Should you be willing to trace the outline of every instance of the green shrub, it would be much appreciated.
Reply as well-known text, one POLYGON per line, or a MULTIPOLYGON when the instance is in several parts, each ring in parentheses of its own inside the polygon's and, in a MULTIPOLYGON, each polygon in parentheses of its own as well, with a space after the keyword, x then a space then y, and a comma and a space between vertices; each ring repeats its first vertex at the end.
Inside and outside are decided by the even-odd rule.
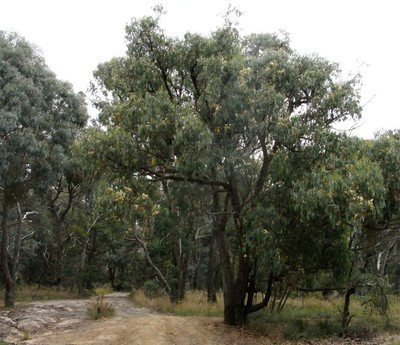
POLYGON ((160 297, 163 295, 163 291, 160 287, 158 283, 154 280, 147 280, 143 285, 142 289, 146 297, 151 298, 155 298, 160 297))

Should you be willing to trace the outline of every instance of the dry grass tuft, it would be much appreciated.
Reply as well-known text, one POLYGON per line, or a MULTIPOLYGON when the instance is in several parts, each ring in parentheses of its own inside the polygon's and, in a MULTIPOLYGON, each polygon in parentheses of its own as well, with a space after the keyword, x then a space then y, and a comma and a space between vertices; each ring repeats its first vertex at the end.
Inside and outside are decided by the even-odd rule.
POLYGON ((217 298, 218 303, 208 303, 206 293, 201 291, 191 291, 187 292, 185 299, 178 303, 171 303, 171 302, 168 296, 155 297, 151 298, 145 295, 142 290, 136 290, 132 295, 134 303, 140 306, 151 308, 160 312, 182 316, 196 316, 217 317, 221 317, 223 314, 223 303, 222 294, 220 293, 217 298))
POLYGON ((91 303, 88 308, 88 315, 90 319, 92 319, 96 320, 102 318, 108 318, 114 316, 115 312, 115 311, 114 307, 110 304, 104 301, 104 295, 96 296, 96 300, 91 303))

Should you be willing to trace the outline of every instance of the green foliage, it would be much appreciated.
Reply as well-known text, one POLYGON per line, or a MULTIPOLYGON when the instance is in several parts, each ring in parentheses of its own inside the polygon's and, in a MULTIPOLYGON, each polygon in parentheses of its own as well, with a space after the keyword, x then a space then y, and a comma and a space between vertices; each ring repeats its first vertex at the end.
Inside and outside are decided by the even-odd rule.
POLYGON ((0 112, 0 138, 1 142, 0 159, 0 174, 3 188, 13 188, 14 197, 18 197, 17 193, 21 194, 29 188, 44 190, 51 180, 53 173, 59 171, 66 158, 66 148, 78 131, 86 122, 87 116, 83 97, 73 93, 71 85, 57 80, 55 76, 48 68, 36 48, 24 39, 13 33, 0 32, 0 97, 1 101, 0 112))
MULTIPOLYGON (((156 186, 165 193, 169 209, 181 209, 178 194, 168 192, 176 185, 204 187, 204 209, 204 214, 209 214, 214 227, 222 223, 228 240, 221 246, 228 246, 221 259, 223 277, 227 279, 226 291, 244 291, 233 296, 243 299, 233 304, 244 304, 249 272, 253 270, 265 277, 272 271, 276 276, 290 272, 299 275, 320 270, 337 270, 337 276, 346 271, 350 256, 346 240, 351 231, 347 223, 353 215, 360 213, 360 218, 375 208, 370 203, 373 185, 358 193, 362 179, 352 179, 353 174, 348 174, 344 187, 336 181, 345 176, 344 165, 334 152, 346 138, 334 132, 331 127, 337 122, 360 116, 358 77, 343 81, 337 65, 315 55, 302 56, 290 49, 288 36, 263 34, 241 37, 232 19, 228 15, 223 26, 207 36, 187 33, 182 39, 168 37, 159 24, 160 16, 135 19, 126 28, 127 54, 98 66, 92 87, 100 113, 99 120, 102 129, 92 130, 84 140, 88 156, 100 171, 105 167, 114 174, 129 180, 135 179, 144 186, 156 186), (343 214, 347 205, 355 209, 343 214), (369 197, 361 202, 358 194, 369 197)), ((126 183, 113 190, 113 208, 124 214, 135 201, 127 202, 126 183)), ((179 260, 173 255, 162 261, 174 284, 178 280, 179 260)), ((160 208, 163 200, 147 193, 156 210, 160 208)), ((152 235, 150 228, 142 223, 140 227, 141 234, 152 235)), ((185 237, 178 235, 170 238, 173 244, 185 237)), ((140 220, 140 215, 129 212, 134 220, 140 220)), ((373 168, 368 183, 377 175, 373 168)), ((366 165, 359 160, 365 175, 366 165)), ((195 214, 195 208, 186 213, 195 214)))
MULTIPOLYGON (((69 146, 80 130, 86 124, 87 114, 83 94, 75 94, 70 84, 57 80, 56 76, 47 67, 37 48, 16 34, 0 31, 0 184, 2 211, 2 235, 1 258, 6 291, 4 304, 12 306, 14 302, 13 291, 15 287, 25 220, 27 202, 34 194, 45 195, 51 186, 59 185, 59 176, 64 173, 69 162, 68 155, 69 146), (14 237, 14 250, 9 262, 9 240, 10 236, 9 215, 13 216, 10 210, 16 206, 18 210, 17 215, 18 227, 14 237)), ((64 209, 58 216, 59 223, 65 226, 64 219, 64 209)), ((69 173, 70 182, 75 180, 69 173)), ((58 190, 55 194, 59 196, 62 191, 58 190)))
POLYGON ((149 298, 156 298, 161 296, 164 294, 158 282, 154 280, 148 280, 144 282, 142 289, 145 296, 149 298))
POLYGON ((378 312, 382 316, 388 316, 389 312, 390 312, 389 307, 389 302, 387 292, 387 286, 378 283, 371 287, 366 295, 362 297, 361 303, 367 313, 378 312))
MULTIPOLYGON (((321 338, 334 338, 338 336, 341 330, 340 321, 340 310, 343 302, 342 297, 334 297, 327 299, 317 295, 312 295, 303 297, 289 298, 285 309, 278 313, 267 310, 249 316, 249 321, 247 327, 252 331, 263 335, 267 335, 272 339, 279 339, 284 338, 297 340, 306 339, 311 341, 321 338)), ((378 312, 366 313, 363 304, 363 296, 357 296, 352 303, 352 308, 354 316, 349 328, 348 336, 366 340, 374 337, 379 333, 395 330, 394 324, 398 326, 399 313, 397 311, 391 314, 389 321, 386 316, 382 317, 378 312)), ((398 303, 398 297, 391 297, 394 304, 398 303)))
POLYGON ((339 332, 340 326, 338 322, 327 317, 321 318, 313 322, 309 320, 305 319, 298 319, 290 320, 287 324, 284 330, 283 334, 285 338, 292 339, 298 339, 323 338, 327 338, 336 336, 339 332))

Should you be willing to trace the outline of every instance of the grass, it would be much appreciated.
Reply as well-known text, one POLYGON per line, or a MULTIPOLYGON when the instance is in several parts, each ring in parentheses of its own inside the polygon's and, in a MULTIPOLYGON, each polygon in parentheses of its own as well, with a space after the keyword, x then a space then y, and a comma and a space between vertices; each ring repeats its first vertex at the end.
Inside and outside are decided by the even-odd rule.
MULTIPOLYGON (((249 316, 248 328, 255 333, 274 337, 297 340, 302 339, 329 338, 338 336, 341 330, 341 312, 344 298, 323 299, 319 294, 302 298, 289 299, 286 306, 281 313, 272 313, 267 309, 249 316)), ((363 297, 356 297, 351 300, 350 313, 353 317, 350 323, 348 335, 351 337, 357 337, 363 339, 371 338, 379 333, 383 332, 400 331, 400 298, 396 297, 391 297, 391 305, 389 315, 380 315, 376 312, 363 306, 363 297)))
MULTIPOLYGON (((295 340, 329 338, 337 337, 341 330, 341 312, 343 304, 343 297, 324 299, 319 294, 302 297, 292 298, 288 300, 285 308, 279 313, 273 313, 268 309, 249 315, 246 327, 251 333, 259 335, 266 335, 273 339, 279 340, 288 339, 295 340)), ((364 298, 359 296, 352 299, 350 308, 350 312, 353 316, 349 329, 349 336, 365 339, 370 338, 378 333, 387 332, 400 332, 400 297, 390 297, 390 310, 388 315, 384 316, 364 306, 364 298)), ((171 303, 167 296, 149 298, 142 291, 138 290, 131 294, 135 304, 154 309, 160 312, 182 316, 200 316, 223 317, 223 305, 222 294, 218 295, 218 304, 209 304, 205 293, 197 291, 187 293, 185 300, 177 304, 171 303)), ((395 343, 392 345, 400 345, 395 343)))
POLYGON ((135 290, 132 294, 132 298, 135 304, 141 306, 148 307, 160 312, 181 316, 196 316, 217 317, 221 317, 223 314, 223 305, 222 294, 217 295, 217 303, 211 304, 207 302, 207 296, 205 292, 197 291, 191 291, 187 292, 186 297, 181 303, 171 303, 168 296, 164 295, 163 296, 150 298, 145 295, 143 291, 139 290, 135 290))
POLYGON ((24 332, 21 340, 24 341, 29 340, 29 333, 28 332, 24 332))
MULTIPOLYGON (((55 287, 49 287, 34 285, 23 285, 25 286, 18 287, 15 292, 16 302, 30 302, 40 300, 52 300, 71 299, 90 298, 93 294, 98 295, 102 295, 111 293, 114 291, 108 286, 103 286, 95 288, 93 291, 85 290, 81 291, 81 292, 62 289, 58 289, 55 287)), ((4 290, 0 289, 0 298, 2 302, 4 299, 4 290)))
POLYGON ((114 316, 115 312, 115 311, 114 307, 110 304, 104 301, 104 294, 99 295, 101 296, 97 296, 95 301, 94 301, 89 305, 87 313, 89 318, 92 319, 96 320, 102 318, 108 318, 114 316))
POLYGON ((94 289, 94 293, 98 296, 109 294, 113 293, 113 289, 111 287, 107 286, 102 286, 94 289))
MULTIPOLYGON (((68 290, 58 289, 50 287, 41 287, 33 285, 25 285, 27 286, 18 287, 15 292, 16 301, 21 302, 30 302, 38 300, 54 300, 65 299, 86 298, 90 296, 90 292, 86 291, 82 293, 79 293, 75 291, 72 292, 68 290)), ((4 290, 0 290, 0 297, 3 302, 4 299, 4 290)))

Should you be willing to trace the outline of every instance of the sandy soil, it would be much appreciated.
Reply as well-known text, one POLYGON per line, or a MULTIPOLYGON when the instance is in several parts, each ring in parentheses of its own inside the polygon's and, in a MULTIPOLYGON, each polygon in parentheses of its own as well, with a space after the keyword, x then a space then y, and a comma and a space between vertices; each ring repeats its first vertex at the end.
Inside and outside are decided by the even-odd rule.
POLYGON ((268 345, 272 343, 266 338, 255 338, 243 331, 230 328, 222 324, 222 319, 214 318, 181 317, 158 314, 149 309, 135 307, 128 298, 128 294, 121 293, 106 296, 106 301, 115 307, 116 313, 113 318, 98 320, 89 320, 86 315, 87 306, 90 302, 86 300, 44 301, 32 303, 27 307, 11 312, 2 316, 14 322, 13 326, 21 332, 2 331, 11 335, 3 334, 3 340, 15 344, 54 345, 100 345, 104 344, 121 345, 135 344, 140 345, 241 345, 268 345), (24 337, 29 339, 21 341, 24 337))

